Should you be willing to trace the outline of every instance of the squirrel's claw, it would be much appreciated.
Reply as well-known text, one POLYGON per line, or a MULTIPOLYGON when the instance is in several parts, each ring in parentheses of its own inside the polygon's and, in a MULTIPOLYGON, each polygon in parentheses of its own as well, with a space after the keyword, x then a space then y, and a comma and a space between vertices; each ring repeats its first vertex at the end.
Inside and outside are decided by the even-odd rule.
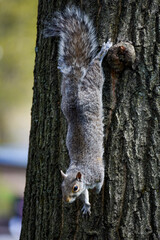
POLYGON ((108 43, 105 43, 106 48, 109 49, 113 44, 111 40, 111 38, 106 42, 108 43))
POLYGON ((104 51, 108 51, 108 50, 113 44, 111 40, 111 37, 107 42, 107 43, 104 42, 102 46, 102 50, 104 51))
POLYGON ((113 44, 111 41, 111 39, 109 39, 106 44, 105 42, 104 42, 100 51, 97 56, 100 60, 102 63, 103 59, 107 53, 109 49, 113 44))
POLYGON ((86 216, 86 215, 90 216, 91 214, 91 209, 90 204, 84 204, 84 205, 81 211, 82 211, 82 214, 86 216))

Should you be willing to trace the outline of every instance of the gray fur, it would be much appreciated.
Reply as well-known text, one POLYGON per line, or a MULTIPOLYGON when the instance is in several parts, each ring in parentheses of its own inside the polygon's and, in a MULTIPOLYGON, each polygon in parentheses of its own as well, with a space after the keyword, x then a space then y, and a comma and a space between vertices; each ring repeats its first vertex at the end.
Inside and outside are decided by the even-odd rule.
POLYGON ((103 119, 102 96, 102 89, 104 81, 103 73, 101 65, 103 59, 112 43, 104 44, 100 52, 96 56, 97 44, 94 27, 92 23, 85 14, 82 13, 79 9, 72 7, 73 8, 68 8, 62 13, 57 13, 55 18, 53 18, 50 24, 45 32, 45 36, 60 36, 59 53, 59 66, 58 66, 62 73, 62 83, 61 87, 62 99, 61 108, 67 120, 68 128, 66 143, 69 152, 70 160, 70 165, 65 174, 62 172, 64 180, 62 184, 62 191, 64 200, 68 202, 72 202, 79 196, 84 203, 82 210, 84 214, 90 214, 90 207, 88 189, 96 188, 98 193, 103 185, 104 177, 103 146, 103 119), (73 192, 73 186, 76 186, 80 189, 76 192, 73 192), (78 171, 80 174, 81 178, 78 178, 78 171))

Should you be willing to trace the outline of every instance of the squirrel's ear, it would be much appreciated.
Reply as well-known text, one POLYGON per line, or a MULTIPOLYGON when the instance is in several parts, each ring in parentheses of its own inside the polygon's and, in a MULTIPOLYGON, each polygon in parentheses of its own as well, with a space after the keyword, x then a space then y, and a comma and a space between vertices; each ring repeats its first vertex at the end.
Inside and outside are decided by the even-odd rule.
POLYGON ((67 176, 61 169, 60 173, 61 171, 61 176, 64 178, 68 177, 67 176))
POLYGON ((78 171, 76 178, 78 181, 81 181, 82 174, 79 172, 78 171))

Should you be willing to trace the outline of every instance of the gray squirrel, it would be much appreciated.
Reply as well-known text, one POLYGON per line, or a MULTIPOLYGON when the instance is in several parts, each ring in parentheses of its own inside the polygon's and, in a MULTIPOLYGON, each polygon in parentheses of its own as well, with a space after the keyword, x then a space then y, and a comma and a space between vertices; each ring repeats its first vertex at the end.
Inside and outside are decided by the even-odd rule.
POLYGON ((60 37, 59 49, 59 56, 58 67, 62 74, 61 92, 62 96, 61 108, 68 124, 68 130, 66 139, 66 143, 70 159, 70 165, 66 172, 60 171, 63 178, 62 189, 63 200, 71 204, 78 196, 84 204, 81 213, 90 215, 91 211, 88 189, 96 188, 97 193, 99 193, 102 187, 104 181, 103 142, 103 119, 102 96, 102 89, 104 81, 102 66, 102 61, 108 50, 112 45, 110 40, 106 43, 104 43, 99 53, 97 55, 97 41, 94 28, 92 22, 79 8, 72 6, 73 7, 68 7, 62 12, 57 12, 51 20, 51 21, 47 23, 44 32, 45 37, 58 36, 60 37))

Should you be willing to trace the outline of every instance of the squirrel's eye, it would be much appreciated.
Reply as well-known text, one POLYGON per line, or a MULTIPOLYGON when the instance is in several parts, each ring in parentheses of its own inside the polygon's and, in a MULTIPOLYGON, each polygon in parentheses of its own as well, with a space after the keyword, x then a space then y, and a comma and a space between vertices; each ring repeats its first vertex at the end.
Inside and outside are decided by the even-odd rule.
POLYGON ((73 192, 77 192, 79 189, 80 188, 76 185, 74 185, 73 188, 73 192))

